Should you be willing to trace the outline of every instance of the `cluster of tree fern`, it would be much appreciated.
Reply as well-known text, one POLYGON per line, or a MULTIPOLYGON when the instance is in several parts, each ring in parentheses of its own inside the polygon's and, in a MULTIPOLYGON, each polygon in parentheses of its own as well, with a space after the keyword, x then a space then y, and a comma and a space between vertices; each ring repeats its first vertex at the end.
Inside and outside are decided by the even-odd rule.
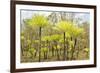
POLYGON ((32 18, 28 19, 24 19, 23 22, 24 26, 22 31, 21 29, 21 62, 41 62, 58 61, 65 61, 78 60, 82 60, 89 59, 89 42, 88 36, 89 38, 88 32, 88 28, 86 28, 85 24, 89 25, 87 24, 89 23, 83 23, 83 25, 79 26, 75 24, 71 21, 62 20, 60 21, 55 23, 55 24, 50 21, 46 16, 37 14, 35 15, 33 15, 32 18))

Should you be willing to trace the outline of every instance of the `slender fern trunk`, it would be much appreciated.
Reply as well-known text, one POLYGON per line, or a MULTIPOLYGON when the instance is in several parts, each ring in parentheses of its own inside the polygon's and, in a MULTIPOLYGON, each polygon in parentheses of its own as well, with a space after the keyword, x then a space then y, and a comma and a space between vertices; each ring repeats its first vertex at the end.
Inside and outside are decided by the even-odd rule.
POLYGON ((59 49, 57 49, 57 60, 60 60, 59 51, 59 49))
POLYGON ((76 37, 74 41, 75 41, 74 44, 74 48, 73 46, 72 51, 71 60, 75 59, 74 58, 74 52, 76 45, 77 41, 76 37))
POLYGON ((21 50, 22 54, 21 52, 22 56, 24 56, 24 51, 22 46, 21 45, 21 50))
MULTIPOLYGON (((79 44, 77 48, 76 59, 78 59, 79 54, 80 50, 80 46, 79 44)), ((78 44, 82 42, 78 41, 78 44)))
POLYGON ((39 63, 41 60, 41 26, 39 29, 39 63))
POLYGON ((66 54, 65 43, 65 32, 62 34, 64 35, 63 40, 64 38, 64 46, 63 44, 64 49, 63 56, 63 60, 66 60, 66 54))
POLYGON ((47 39, 47 49, 46 54, 46 58, 48 58, 49 52, 49 41, 47 39))
POLYGON ((76 59, 78 59, 79 53, 79 47, 77 50, 76 59))
POLYGON ((60 53, 58 48, 57 47, 58 44, 57 41, 55 42, 56 44, 55 43, 56 48, 57 60, 59 60, 59 53, 60 53))
POLYGON ((69 60, 69 50, 68 52, 69 48, 69 44, 67 40, 66 42, 67 46, 67 60, 69 60))
POLYGON ((52 46, 52 58, 54 56, 54 52, 53 43, 52 46))

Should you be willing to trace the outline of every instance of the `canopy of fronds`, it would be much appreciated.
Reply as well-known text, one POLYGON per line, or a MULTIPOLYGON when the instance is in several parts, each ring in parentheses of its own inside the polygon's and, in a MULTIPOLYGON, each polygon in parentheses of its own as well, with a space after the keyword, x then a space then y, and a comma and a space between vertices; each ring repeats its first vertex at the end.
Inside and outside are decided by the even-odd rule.
POLYGON ((34 27, 35 26, 39 27, 43 27, 49 24, 49 23, 46 17, 43 15, 35 14, 37 15, 35 15, 30 19, 26 20, 26 22, 29 26, 30 25, 34 27))
POLYGON ((60 21, 60 22, 56 24, 56 28, 63 32, 66 32, 70 30, 72 26, 72 23, 70 22, 64 21, 60 21))
POLYGON ((69 34, 73 37, 77 37, 83 33, 83 29, 76 26, 72 26, 74 27, 70 27, 72 28, 69 32, 69 34))
POLYGON ((83 31, 83 29, 78 27, 74 24, 71 22, 66 21, 63 21, 59 22, 56 26, 57 31, 58 30, 66 33, 66 37, 70 37, 71 36, 76 37, 80 35, 83 31))

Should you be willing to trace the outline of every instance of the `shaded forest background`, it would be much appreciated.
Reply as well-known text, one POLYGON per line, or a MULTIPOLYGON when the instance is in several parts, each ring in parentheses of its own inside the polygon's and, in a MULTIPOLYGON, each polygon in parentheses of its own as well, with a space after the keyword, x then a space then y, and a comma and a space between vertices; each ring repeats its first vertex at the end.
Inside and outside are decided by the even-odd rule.
MULTIPOLYGON (((47 12, 43 11, 41 11, 45 13, 43 14, 39 13, 40 12, 35 13, 34 12, 30 18, 26 18, 22 19, 21 24, 21 32, 20 36, 21 46, 21 62, 42 62, 59 61, 63 61, 80 60, 85 60, 89 59, 89 28, 90 30, 89 26, 90 26, 89 20, 85 21, 86 19, 81 17, 77 17, 76 19, 76 15, 81 14, 87 15, 86 13, 82 13, 66 12, 52 12, 46 15, 45 14, 47 12)), ((23 15, 22 13, 21 15, 23 15)))

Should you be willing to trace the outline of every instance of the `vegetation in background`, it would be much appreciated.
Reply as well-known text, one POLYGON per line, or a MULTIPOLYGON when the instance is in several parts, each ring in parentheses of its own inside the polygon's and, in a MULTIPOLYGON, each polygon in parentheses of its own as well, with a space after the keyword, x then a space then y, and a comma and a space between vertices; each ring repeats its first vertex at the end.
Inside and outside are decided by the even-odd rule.
MULTIPOLYGON (((24 19, 23 21, 23 25, 21 29, 21 62, 42 62, 59 61, 77 60, 84 60, 89 59, 89 24, 88 22, 78 23, 80 20, 78 22, 78 19, 76 24, 74 21, 75 18, 70 16, 69 19, 68 19, 66 15, 67 13, 62 12, 60 13, 56 13, 52 12, 51 14, 47 16, 40 14, 35 14, 30 18, 24 19)), ((70 15, 74 16, 74 13, 70 15)))

